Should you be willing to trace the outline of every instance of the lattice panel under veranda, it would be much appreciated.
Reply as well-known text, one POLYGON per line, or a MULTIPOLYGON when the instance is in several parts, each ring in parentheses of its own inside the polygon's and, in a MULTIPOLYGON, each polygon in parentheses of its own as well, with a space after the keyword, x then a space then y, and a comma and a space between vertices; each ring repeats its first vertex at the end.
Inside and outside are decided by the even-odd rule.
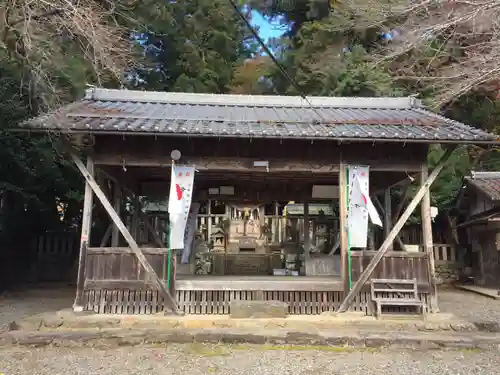
MULTIPOLYGON (((345 293, 338 291, 319 292, 315 291, 218 291, 182 290, 177 292, 178 308, 186 314, 203 315, 225 315, 230 314, 230 305, 232 300, 253 301, 257 300, 270 301, 281 301, 288 304, 288 314, 293 315, 316 315, 326 312, 333 312, 338 309, 345 293)), ((158 296, 157 291, 107 290, 89 290, 85 292, 86 310, 101 314, 156 314, 164 309, 163 299, 158 296)), ((371 315, 373 311, 373 305, 369 292, 361 292, 354 300, 351 310, 371 315)), ((411 307, 390 307, 385 311, 395 313, 410 313, 414 312, 411 307)), ((428 294, 420 292, 420 298, 427 304, 428 294)), ((387 293, 387 298, 394 297, 392 293, 387 293)))
POLYGON ((232 301, 253 301, 257 300, 270 301, 278 301, 285 302, 288 306, 288 313, 295 315, 299 314, 306 315, 313 315, 320 314, 327 311, 335 311, 340 305, 343 296, 343 292, 330 291, 326 292, 298 291, 179 291, 178 296, 179 308, 187 314, 230 314, 230 305, 232 301))

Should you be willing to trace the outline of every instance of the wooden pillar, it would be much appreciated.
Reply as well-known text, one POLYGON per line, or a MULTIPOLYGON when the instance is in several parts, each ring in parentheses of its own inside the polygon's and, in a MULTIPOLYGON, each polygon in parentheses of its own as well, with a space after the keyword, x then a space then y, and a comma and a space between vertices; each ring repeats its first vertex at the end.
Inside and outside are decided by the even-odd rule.
MULTIPOLYGON (((75 299, 73 306, 74 312, 79 312, 83 311, 83 292, 85 280, 85 269, 86 265, 87 249, 89 246, 89 240, 91 232, 93 199, 93 190, 89 182, 86 182, 84 199, 80 245, 77 279, 77 287, 75 299)), ((94 162, 92 157, 88 155, 86 168, 89 174, 94 178, 94 162)))
POLYGON ((370 223, 369 222, 368 233, 368 250, 373 251, 375 250, 375 245, 374 230, 374 226, 370 223))
POLYGON ((176 290, 177 264, 178 258, 177 249, 171 249, 170 272, 170 287, 169 291, 172 296, 176 299, 176 290))
MULTIPOLYGON (((377 196, 373 196, 373 202, 377 207, 383 217, 384 215, 384 220, 387 218, 385 209, 384 209, 377 196)), ((399 234, 395 237, 396 243, 397 241, 402 251, 406 251, 406 248, 399 234)), ((384 239, 388 236, 385 236, 384 238, 384 239)), ((393 220, 394 224, 397 220, 394 222, 393 220)), ((391 227, 392 229, 392 225, 391 223, 391 227)), ((392 246, 390 249, 392 250, 392 246)), ((390 244, 393 245, 393 243, 390 244)))
MULTIPOLYGON (((389 186, 384 192, 384 238, 387 238, 392 228, 392 206, 391 193, 391 189, 389 186)), ((389 250, 393 250, 393 244, 392 241, 389 245, 389 250)))
POLYGON ((274 202, 274 217, 273 222, 274 226, 273 235, 273 243, 281 243, 280 226, 279 209, 278 202, 274 202))
POLYGON ((479 267, 479 277, 476 284, 481 285, 481 286, 485 284, 485 278, 484 265, 483 246, 481 246, 478 242, 477 255, 477 259, 479 267))
POLYGON ((349 291, 349 281, 348 258, 348 245, 347 222, 347 169, 345 164, 341 161, 339 175, 339 216, 340 244, 341 266, 341 276, 345 291, 349 291))
POLYGON ((139 239, 139 232, 140 216, 141 210, 139 198, 136 194, 133 200, 133 210, 134 210, 132 218, 132 229, 131 233, 136 242, 140 242, 139 239))
POLYGON ((99 246, 100 247, 106 247, 106 245, 111 237, 113 224, 110 224, 107 229, 103 237, 99 246))
MULTIPOLYGON (((120 185, 115 181, 114 185, 113 194, 113 205, 114 209, 118 216, 120 216, 121 205, 122 195, 122 190, 120 185)), ((113 223, 111 238, 111 246, 113 247, 117 247, 119 246, 120 234, 118 227, 114 224, 113 223)))
MULTIPOLYGON (((428 187, 422 199, 421 206, 422 234, 423 232, 423 246, 424 250, 427 254, 427 260, 429 278, 431 299, 430 300, 430 312, 435 313, 439 312, 437 297, 437 287, 435 271, 435 264, 432 233, 431 208, 430 190, 428 187)), ((428 166, 426 161, 421 167, 421 185, 423 187, 428 178, 428 166)))
POLYGON ((304 226, 304 258, 306 262, 309 258, 310 256, 310 247, 311 243, 310 234, 310 227, 309 220, 310 222, 309 213, 309 204, 308 200, 304 200, 303 206, 304 206, 303 214, 304 226))
POLYGON ((207 241, 209 244, 211 240, 212 228, 212 223, 211 210, 212 200, 209 199, 208 201, 207 214, 207 241))

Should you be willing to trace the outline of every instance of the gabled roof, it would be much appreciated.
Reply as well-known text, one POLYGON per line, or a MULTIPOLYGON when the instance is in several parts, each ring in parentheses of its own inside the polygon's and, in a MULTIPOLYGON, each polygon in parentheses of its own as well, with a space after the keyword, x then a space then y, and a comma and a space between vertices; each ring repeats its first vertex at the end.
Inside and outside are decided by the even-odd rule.
POLYGON ((470 177, 466 178, 468 184, 472 186, 481 192, 493 201, 500 201, 500 172, 486 172, 482 171, 480 172, 472 172, 470 177))
POLYGON ((123 133, 188 136, 322 139, 355 140, 380 140, 404 142, 449 143, 494 143, 498 141, 497 136, 446 118, 424 109, 420 101, 412 97, 396 98, 367 98, 311 97, 306 100, 300 97, 286 96, 264 96, 175 93, 96 89, 90 89, 83 100, 68 105, 56 111, 24 123, 23 127, 33 130, 125 134, 123 133))

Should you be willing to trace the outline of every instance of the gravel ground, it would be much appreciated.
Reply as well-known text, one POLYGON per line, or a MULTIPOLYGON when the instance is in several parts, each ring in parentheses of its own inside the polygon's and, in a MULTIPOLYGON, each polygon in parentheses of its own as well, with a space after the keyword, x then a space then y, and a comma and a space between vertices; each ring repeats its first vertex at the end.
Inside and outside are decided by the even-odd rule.
POLYGON ((441 312, 451 313, 460 318, 471 321, 496 321, 500 323, 500 300, 493 299, 473 293, 465 291, 451 289, 438 291, 439 305, 441 312))
POLYGON ((61 348, 25 349, 17 348, 0 350, 0 373, 7 375, 78 375, 82 374, 113 375, 152 375, 159 374, 166 375, 228 374, 248 375, 252 374, 307 375, 320 374, 377 375, 438 374, 442 375, 483 374, 500 374, 500 362, 499 351, 435 351, 427 352, 413 351, 345 352, 338 350, 294 348, 251 346, 207 346, 200 344, 173 345, 166 348, 154 347, 141 347, 100 350, 84 348, 66 349, 61 348))
MULTIPOLYGON (((290 348, 263 346, 220 346, 191 344, 187 345, 170 345, 166 348, 158 347, 143 347, 103 349, 79 348, 0 348, 0 375, 30 374, 39 375, 78 375, 83 374, 122 375, 163 374, 168 375, 185 374, 187 370, 191 375, 206 374, 277 374, 281 375, 322 374, 374 375, 409 374, 438 374, 442 375, 481 374, 500 374, 500 350, 478 351, 384 351, 345 351, 333 348, 290 348)), ((41 290, 23 290, 0 296, 0 326, 27 316, 71 307, 74 296, 74 288, 61 288, 41 290)), ((469 320, 495 320, 500 322, 500 301, 458 290, 441 290, 439 296, 441 310, 469 320)))
POLYGON ((29 289, 25 288, 11 292, 6 292, 0 296, 0 330, 12 321, 19 320, 34 315, 48 312, 52 312, 67 308, 71 308, 74 299, 75 289, 64 286, 56 288, 50 285, 43 289, 29 289))

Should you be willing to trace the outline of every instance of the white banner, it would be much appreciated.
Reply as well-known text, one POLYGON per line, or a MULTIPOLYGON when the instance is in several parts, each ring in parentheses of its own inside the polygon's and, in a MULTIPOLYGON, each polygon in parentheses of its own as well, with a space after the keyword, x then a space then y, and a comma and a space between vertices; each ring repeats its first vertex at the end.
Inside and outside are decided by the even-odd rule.
POLYGON ((382 223, 377 211, 372 202, 369 195, 369 168, 364 166, 348 166, 349 176, 349 192, 348 215, 348 225, 350 245, 351 248, 366 248, 368 235, 368 217, 373 224, 383 227, 382 223))
POLYGON ((349 242, 351 248, 367 248, 368 226, 368 214, 366 208, 366 204, 360 187, 363 186, 368 190, 368 181, 369 168, 365 166, 359 166, 349 165, 348 168, 349 197, 348 204, 348 218, 347 222, 349 234, 349 242))
POLYGON ((182 264, 189 264, 189 259, 191 252, 193 241, 197 227, 197 222, 198 212, 200 207, 200 203, 192 203, 191 207, 187 221, 187 225, 185 230, 184 245, 184 249, 182 255, 182 264))
POLYGON ((195 171, 194 167, 177 166, 173 165, 172 167, 170 191, 168 208, 169 214, 170 226, 169 247, 172 249, 184 249, 184 242, 186 225, 190 209, 194 182, 194 175, 195 171))
POLYGON ((363 187, 363 186, 360 182, 359 177, 357 180, 358 186, 362 194, 365 201, 367 211, 371 222, 376 225, 380 227, 383 227, 383 225, 380 217, 368 193, 363 187))

